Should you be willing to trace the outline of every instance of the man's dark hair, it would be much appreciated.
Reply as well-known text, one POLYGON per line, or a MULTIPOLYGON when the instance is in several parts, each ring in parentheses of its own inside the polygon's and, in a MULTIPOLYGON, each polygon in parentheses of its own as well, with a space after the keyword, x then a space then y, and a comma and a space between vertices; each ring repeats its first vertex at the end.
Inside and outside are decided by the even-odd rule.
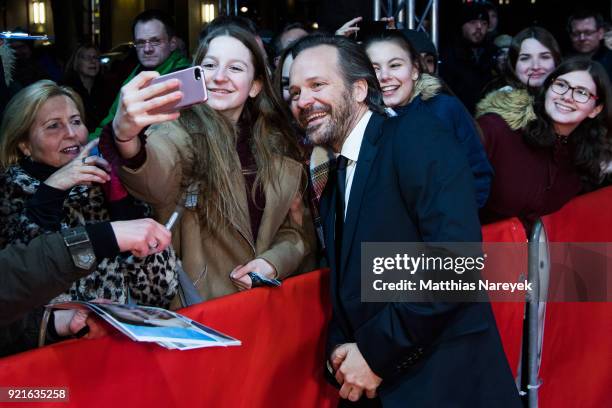
POLYGON ((371 110, 384 115, 384 106, 381 89, 373 67, 367 55, 361 46, 348 38, 341 36, 319 35, 310 35, 297 41, 291 48, 296 59, 302 51, 322 45, 327 45, 336 49, 338 53, 338 64, 346 87, 350 89, 356 81, 362 79, 367 82, 368 90, 365 102, 371 110))
POLYGON ((166 13, 160 10, 154 9, 149 9, 139 14, 134 20, 132 26, 132 32, 135 37, 135 28, 138 23, 145 23, 153 20, 157 20, 161 22, 164 26, 169 41, 176 33, 173 19, 166 13))
POLYGON ((562 59, 561 49, 553 35, 547 30, 538 26, 532 26, 522 30, 513 37, 508 52, 508 56, 505 68, 505 74, 508 76, 509 84, 515 88, 519 88, 523 87, 517 80, 516 65, 518 61, 522 44, 526 39, 534 39, 550 51, 553 58, 555 67, 561 63, 562 59))
POLYGON ((571 15, 568 19, 566 28, 568 33, 572 33, 572 23, 577 20, 582 20, 590 18, 594 18, 596 25, 596 29, 598 30, 604 26, 604 20, 601 14, 593 10, 583 9, 578 11, 571 15))

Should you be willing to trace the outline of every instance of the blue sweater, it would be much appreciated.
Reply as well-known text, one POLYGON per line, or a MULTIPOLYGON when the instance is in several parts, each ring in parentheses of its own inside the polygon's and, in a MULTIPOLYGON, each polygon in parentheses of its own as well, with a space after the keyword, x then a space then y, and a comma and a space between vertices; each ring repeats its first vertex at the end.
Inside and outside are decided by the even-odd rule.
POLYGON ((477 205, 481 209, 487 201, 494 172, 486 156, 475 122, 465 107, 456 97, 446 94, 440 93, 426 100, 422 99, 420 95, 416 97, 406 106, 393 108, 399 116, 411 111, 426 111, 438 118, 442 124, 452 131, 467 157, 473 174, 477 205))

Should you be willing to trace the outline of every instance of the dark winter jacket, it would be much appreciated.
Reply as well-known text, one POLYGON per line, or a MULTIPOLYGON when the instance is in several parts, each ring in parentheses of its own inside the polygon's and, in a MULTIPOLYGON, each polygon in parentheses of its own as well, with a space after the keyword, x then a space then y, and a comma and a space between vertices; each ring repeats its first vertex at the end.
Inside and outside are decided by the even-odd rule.
MULTIPOLYGON (((81 269, 75 265, 60 233, 51 233, 42 235, 32 240, 27 246, 17 244, 8 246, 0 252, 0 264, 2 268, 0 274, 0 356, 11 354, 36 347, 42 314, 42 306, 71 286, 73 282, 92 273, 95 265, 90 269, 81 269)), ((94 234, 89 234, 91 240, 94 234)))
POLYGON ((480 209, 487 200, 493 175, 493 170, 488 160, 480 139, 480 135, 474 120, 458 98, 442 92, 442 84, 438 78, 423 73, 416 82, 412 99, 407 106, 393 109, 399 114, 414 110, 420 110, 428 112, 440 120, 444 126, 452 132, 465 154, 472 170, 477 204, 480 209))

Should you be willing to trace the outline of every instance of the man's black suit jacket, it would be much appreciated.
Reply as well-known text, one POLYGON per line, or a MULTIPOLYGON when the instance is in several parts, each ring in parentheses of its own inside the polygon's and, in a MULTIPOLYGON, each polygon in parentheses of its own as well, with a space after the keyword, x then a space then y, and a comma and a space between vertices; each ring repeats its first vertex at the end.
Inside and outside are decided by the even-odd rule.
POLYGON ((434 117, 420 113, 393 118, 373 114, 369 121, 362 143, 352 184, 344 227, 340 266, 337 271, 334 238, 335 212, 335 182, 330 180, 322 197, 321 211, 331 272, 331 291, 333 314, 328 333, 327 358, 337 345, 354 341, 372 370, 384 379, 378 391, 384 407, 519 407, 520 403, 489 303, 365 303, 360 300, 360 274, 361 242, 480 242, 481 234, 471 172, 465 156, 454 139, 434 117))

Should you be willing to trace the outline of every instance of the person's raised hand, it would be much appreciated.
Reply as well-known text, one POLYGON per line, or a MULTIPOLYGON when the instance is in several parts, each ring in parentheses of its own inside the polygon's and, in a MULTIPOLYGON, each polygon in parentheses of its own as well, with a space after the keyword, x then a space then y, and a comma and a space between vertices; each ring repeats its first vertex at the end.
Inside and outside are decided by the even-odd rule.
POLYGON ((98 139, 89 142, 85 147, 82 147, 80 153, 71 161, 52 174, 44 183, 59 190, 67 190, 77 185, 89 185, 92 183, 98 183, 102 184, 110 180, 109 172, 111 168, 108 162, 99 156, 90 156, 91 150, 98 145, 98 139))
POLYGON ((357 24, 363 20, 363 17, 357 17, 350 20, 341 26, 335 33, 337 35, 348 37, 358 32, 360 28, 355 24, 357 24))
POLYGON ((148 86, 151 81, 160 75, 154 71, 142 71, 121 88, 119 105, 113 121, 113 130, 117 141, 126 143, 134 139, 143 128, 152 124, 174 120, 179 117, 179 112, 162 113, 156 112, 156 109, 180 100, 183 95, 179 90, 180 82, 177 78, 148 86))

